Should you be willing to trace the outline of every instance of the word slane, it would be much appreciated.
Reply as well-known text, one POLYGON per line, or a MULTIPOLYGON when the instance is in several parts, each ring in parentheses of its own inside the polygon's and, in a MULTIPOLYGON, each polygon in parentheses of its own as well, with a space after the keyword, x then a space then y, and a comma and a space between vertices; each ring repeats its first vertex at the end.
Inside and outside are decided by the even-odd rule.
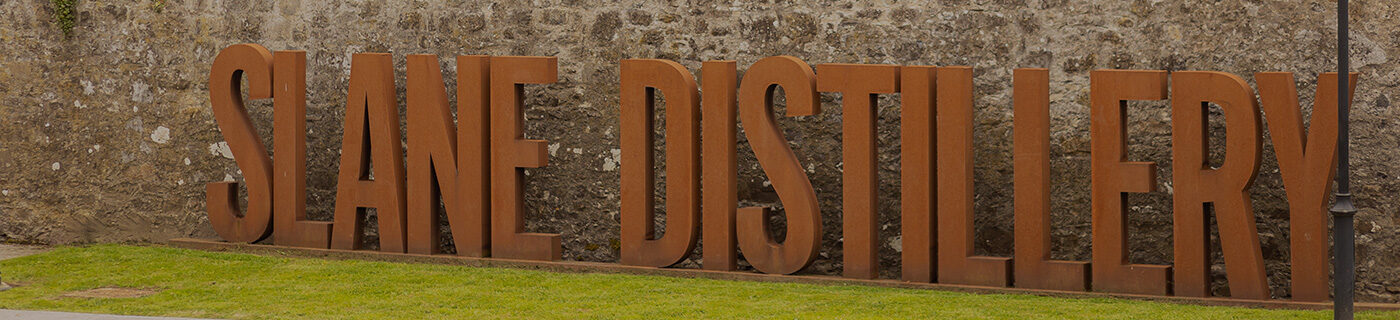
MULTIPOLYGON (((824 230, 814 186, 778 124, 772 101, 781 87, 788 117, 821 114, 820 92, 841 94, 843 277, 873 280, 878 274, 877 112, 879 95, 900 94, 902 281, 1035 289, 1203 297, 1210 296, 1209 213, 1217 223, 1232 298, 1269 299, 1270 293, 1249 191, 1261 167, 1263 129, 1267 124, 1289 202, 1292 300, 1328 300, 1328 226, 1324 213, 1336 160, 1337 74, 1319 75, 1310 129, 1306 129, 1292 73, 1255 73, 1257 91, 1238 75, 1213 71, 1098 70, 1090 72, 1092 261, 1050 260, 1050 76, 1046 69, 1016 69, 1013 76, 1014 142, 1014 257, 975 256, 973 243, 974 79, 971 67, 826 64, 810 65, 794 57, 776 55, 751 64, 740 80, 735 61, 704 61, 698 84, 693 73, 673 60, 627 59, 620 63, 621 193, 621 264, 666 268, 685 260, 703 238, 702 269, 736 272, 739 251, 757 271, 774 274, 797 273, 816 260, 824 230), (1126 223, 1127 194, 1157 192, 1156 163, 1128 161, 1128 101, 1169 100, 1172 120, 1173 265, 1149 265, 1130 262, 1126 223), (741 122, 756 159, 780 198, 787 224, 782 240, 770 233, 768 207, 738 207, 737 126, 741 122), (658 92, 665 95, 666 233, 657 237, 654 224, 654 120, 658 92), (1212 105, 1220 107, 1225 122, 1224 159, 1210 160, 1207 119, 1212 105)), ((551 261, 562 259, 561 235, 524 232, 524 169, 548 166, 547 141, 525 139, 522 95, 528 86, 556 82, 558 61, 555 57, 456 56, 456 120, 436 55, 408 55, 406 66, 406 132, 401 132, 392 55, 381 53, 355 54, 352 59, 333 221, 309 221, 306 212, 306 60, 304 51, 271 51, 253 43, 226 47, 214 60, 209 81, 212 110, 246 183, 248 208, 240 208, 236 182, 207 184, 208 217, 218 234, 229 242, 256 242, 269 238, 278 246, 361 250, 367 209, 377 212, 380 251, 440 255, 439 226, 449 225, 458 256, 551 261), (243 102, 244 79, 249 99, 273 99, 273 158, 254 129, 243 102)), ((1355 90, 1357 75, 1350 75, 1350 90, 1355 90)))

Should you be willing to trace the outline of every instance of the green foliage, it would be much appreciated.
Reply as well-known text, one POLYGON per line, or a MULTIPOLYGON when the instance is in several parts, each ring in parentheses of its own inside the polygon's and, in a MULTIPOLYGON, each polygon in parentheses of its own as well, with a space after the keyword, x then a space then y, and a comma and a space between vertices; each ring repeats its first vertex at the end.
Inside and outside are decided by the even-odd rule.
POLYGON ((54 21, 66 37, 71 37, 74 28, 76 24, 75 8, 76 0, 49 0, 53 8, 53 17, 54 21))
POLYGON ((152 0, 150 6, 151 10, 156 13, 162 13, 164 8, 166 7, 167 1, 165 0, 152 0))
MULTIPOLYGON (((1331 311, 1301 311, 1199 306, 1104 298, 1074 299, 1022 295, 974 294, 927 290, 876 287, 730 281, 612 274, 554 273, 543 271, 418 264, 272 257, 154 247, 103 245, 88 247, 64 247, 43 254, 0 261, 0 269, 16 288, 0 294, 0 309, 34 309, 181 317, 247 319, 668 319, 1206 319, 1328 319, 1331 311), (103 287, 128 287, 161 291, 148 297, 123 299, 63 298, 63 293, 103 287)), ((1400 312, 1362 312, 1361 319, 1396 319, 1400 312)))

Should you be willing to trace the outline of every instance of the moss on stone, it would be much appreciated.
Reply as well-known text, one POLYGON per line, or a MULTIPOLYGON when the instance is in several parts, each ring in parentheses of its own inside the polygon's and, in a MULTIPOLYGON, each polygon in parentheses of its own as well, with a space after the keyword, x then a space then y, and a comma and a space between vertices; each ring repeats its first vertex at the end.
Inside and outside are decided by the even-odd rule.
POLYGON ((53 18, 56 24, 66 37, 71 37, 74 28, 76 24, 75 8, 76 4, 76 0, 49 0, 53 8, 53 18))

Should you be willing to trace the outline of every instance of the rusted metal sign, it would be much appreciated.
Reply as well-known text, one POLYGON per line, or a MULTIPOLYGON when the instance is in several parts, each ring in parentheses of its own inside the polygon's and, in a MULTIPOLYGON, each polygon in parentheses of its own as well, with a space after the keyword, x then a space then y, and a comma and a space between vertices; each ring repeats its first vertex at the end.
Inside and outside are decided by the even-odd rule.
MULTIPOLYGON (((740 81, 735 61, 704 62, 700 86, 687 68, 668 60, 632 59, 621 61, 621 264, 648 267, 671 267, 688 258, 701 240, 703 269, 736 272, 740 253, 759 273, 797 274, 813 262, 821 249, 822 219, 816 193, 804 167, 777 124, 773 106, 775 87, 785 94, 787 117, 821 113, 820 91, 842 95, 842 219, 844 278, 878 278, 878 193, 876 121, 880 95, 901 95, 901 279, 905 281, 1053 290, 1206 297, 1210 295, 1209 215, 1218 221, 1231 298, 1270 299, 1270 294, 1249 191, 1261 165, 1263 130, 1268 125, 1290 207, 1292 300, 1323 301, 1329 299, 1325 207, 1336 160, 1337 74, 1320 74, 1311 128, 1305 131, 1292 73, 1257 73, 1258 92, 1237 75, 1210 71, 1098 70, 1090 72, 1092 236, 1092 261, 1051 260, 1050 77, 1046 69, 1018 69, 1013 73, 1015 257, 978 256, 974 251, 974 70, 969 67, 821 64, 814 68, 798 58, 778 55, 751 64, 740 81), (1169 100, 1172 114, 1173 264, 1149 265, 1130 262, 1126 224, 1127 193, 1159 192, 1156 163, 1128 161, 1127 114, 1137 100, 1169 100), (738 207, 737 128, 739 123, 784 208, 738 207), (659 237, 655 229, 654 119, 658 92, 665 96, 666 232, 659 237), (1216 167, 1209 158, 1207 115, 1213 104, 1224 113, 1226 157, 1216 167), (770 232, 769 214, 786 215, 785 236, 779 241, 770 232)), ((210 74, 210 100, 218 125, 235 156, 247 190, 247 209, 240 209, 235 182, 209 183, 207 204, 211 225, 226 242, 258 242, 270 236, 277 246, 360 250, 367 210, 376 211, 381 252, 439 254, 439 227, 450 226, 458 255, 523 260, 561 260, 561 235, 525 232, 524 170, 548 165, 547 141, 525 139, 523 92, 529 87, 557 81, 556 57, 458 56, 455 123, 436 55, 409 55, 406 70, 407 154, 403 143, 390 54, 355 54, 352 61, 334 221, 311 221, 306 216, 305 52, 271 51, 255 44, 228 46, 216 58, 210 74), (242 98, 244 78, 249 99, 274 99, 274 152, 270 156, 253 127, 242 98)), ((1347 77, 1354 92, 1357 76, 1347 77)))

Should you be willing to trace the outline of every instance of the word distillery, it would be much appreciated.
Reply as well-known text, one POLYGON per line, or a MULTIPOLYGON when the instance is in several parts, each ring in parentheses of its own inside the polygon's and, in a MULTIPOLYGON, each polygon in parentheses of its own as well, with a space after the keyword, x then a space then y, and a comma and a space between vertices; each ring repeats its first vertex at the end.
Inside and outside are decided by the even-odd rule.
MULTIPOLYGON (((753 63, 739 82, 735 61, 703 62, 700 86, 685 67, 668 60, 631 59, 620 62, 621 164, 621 264, 667 268, 685 259, 703 237, 703 269, 736 272, 737 251, 759 272, 792 275, 816 259, 823 228, 815 190, 776 121, 773 106, 775 88, 782 87, 788 117, 820 114, 819 92, 840 93, 842 98, 842 219, 844 277, 868 279, 877 276, 876 97, 883 94, 901 93, 902 281, 1197 297, 1210 296, 1209 212, 1217 220, 1232 298, 1269 299, 1270 295, 1249 190, 1261 166, 1263 114, 1266 118, 1290 208, 1291 288, 1294 301, 1328 300, 1328 227, 1324 213, 1336 160, 1337 74, 1319 75, 1310 131, 1305 129, 1292 73, 1257 73, 1258 93, 1238 75, 1210 71, 1100 70, 1091 71, 1092 262, 1050 260, 1049 183, 1049 77, 1046 69, 1019 69, 1014 71, 1014 258, 978 256, 973 251, 973 70, 968 67, 820 64, 813 68, 797 58, 776 55, 753 63), (1173 265, 1130 264, 1125 231, 1125 194, 1157 191, 1155 163, 1125 161, 1128 100, 1169 100, 1172 109, 1173 265), (740 121, 761 167, 781 200, 787 222, 783 239, 769 232, 767 208, 737 208, 736 127, 740 121), (653 112, 656 91, 665 93, 666 231, 660 238, 654 234, 653 112), (1226 155, 1219 166, 1208 165, 1208 112, 1212 103, 1224 111, 1226 155)), ((353 55, 333 221, 311 221, 306 216, 305 52, 271 51, 253 43, 224 48, 213 63, 209 83, 212 111, 247 183, 247 209, 240 209, 236 182, 218 182, 207 185, 208 216, 218 235, 230 242, 257 242, 269 236, 279 246, 360 250, 367 208, 376 210, 381 251, 438 255, 439 225, 449 223, 457 255, 532 260, 561 260, 560 235, 524 232, 523 169, 547 166, 546 141, 522 139, 524 85, 556 82, 556 57, 458 56, 455 124, 437 56, 409 55, 406 68, 407 155, 405 160, 391 54, 371 53, 353 55), (244 107, 242 83, 251 99, 273 99, 273 157, 269 156, 244 107)))

